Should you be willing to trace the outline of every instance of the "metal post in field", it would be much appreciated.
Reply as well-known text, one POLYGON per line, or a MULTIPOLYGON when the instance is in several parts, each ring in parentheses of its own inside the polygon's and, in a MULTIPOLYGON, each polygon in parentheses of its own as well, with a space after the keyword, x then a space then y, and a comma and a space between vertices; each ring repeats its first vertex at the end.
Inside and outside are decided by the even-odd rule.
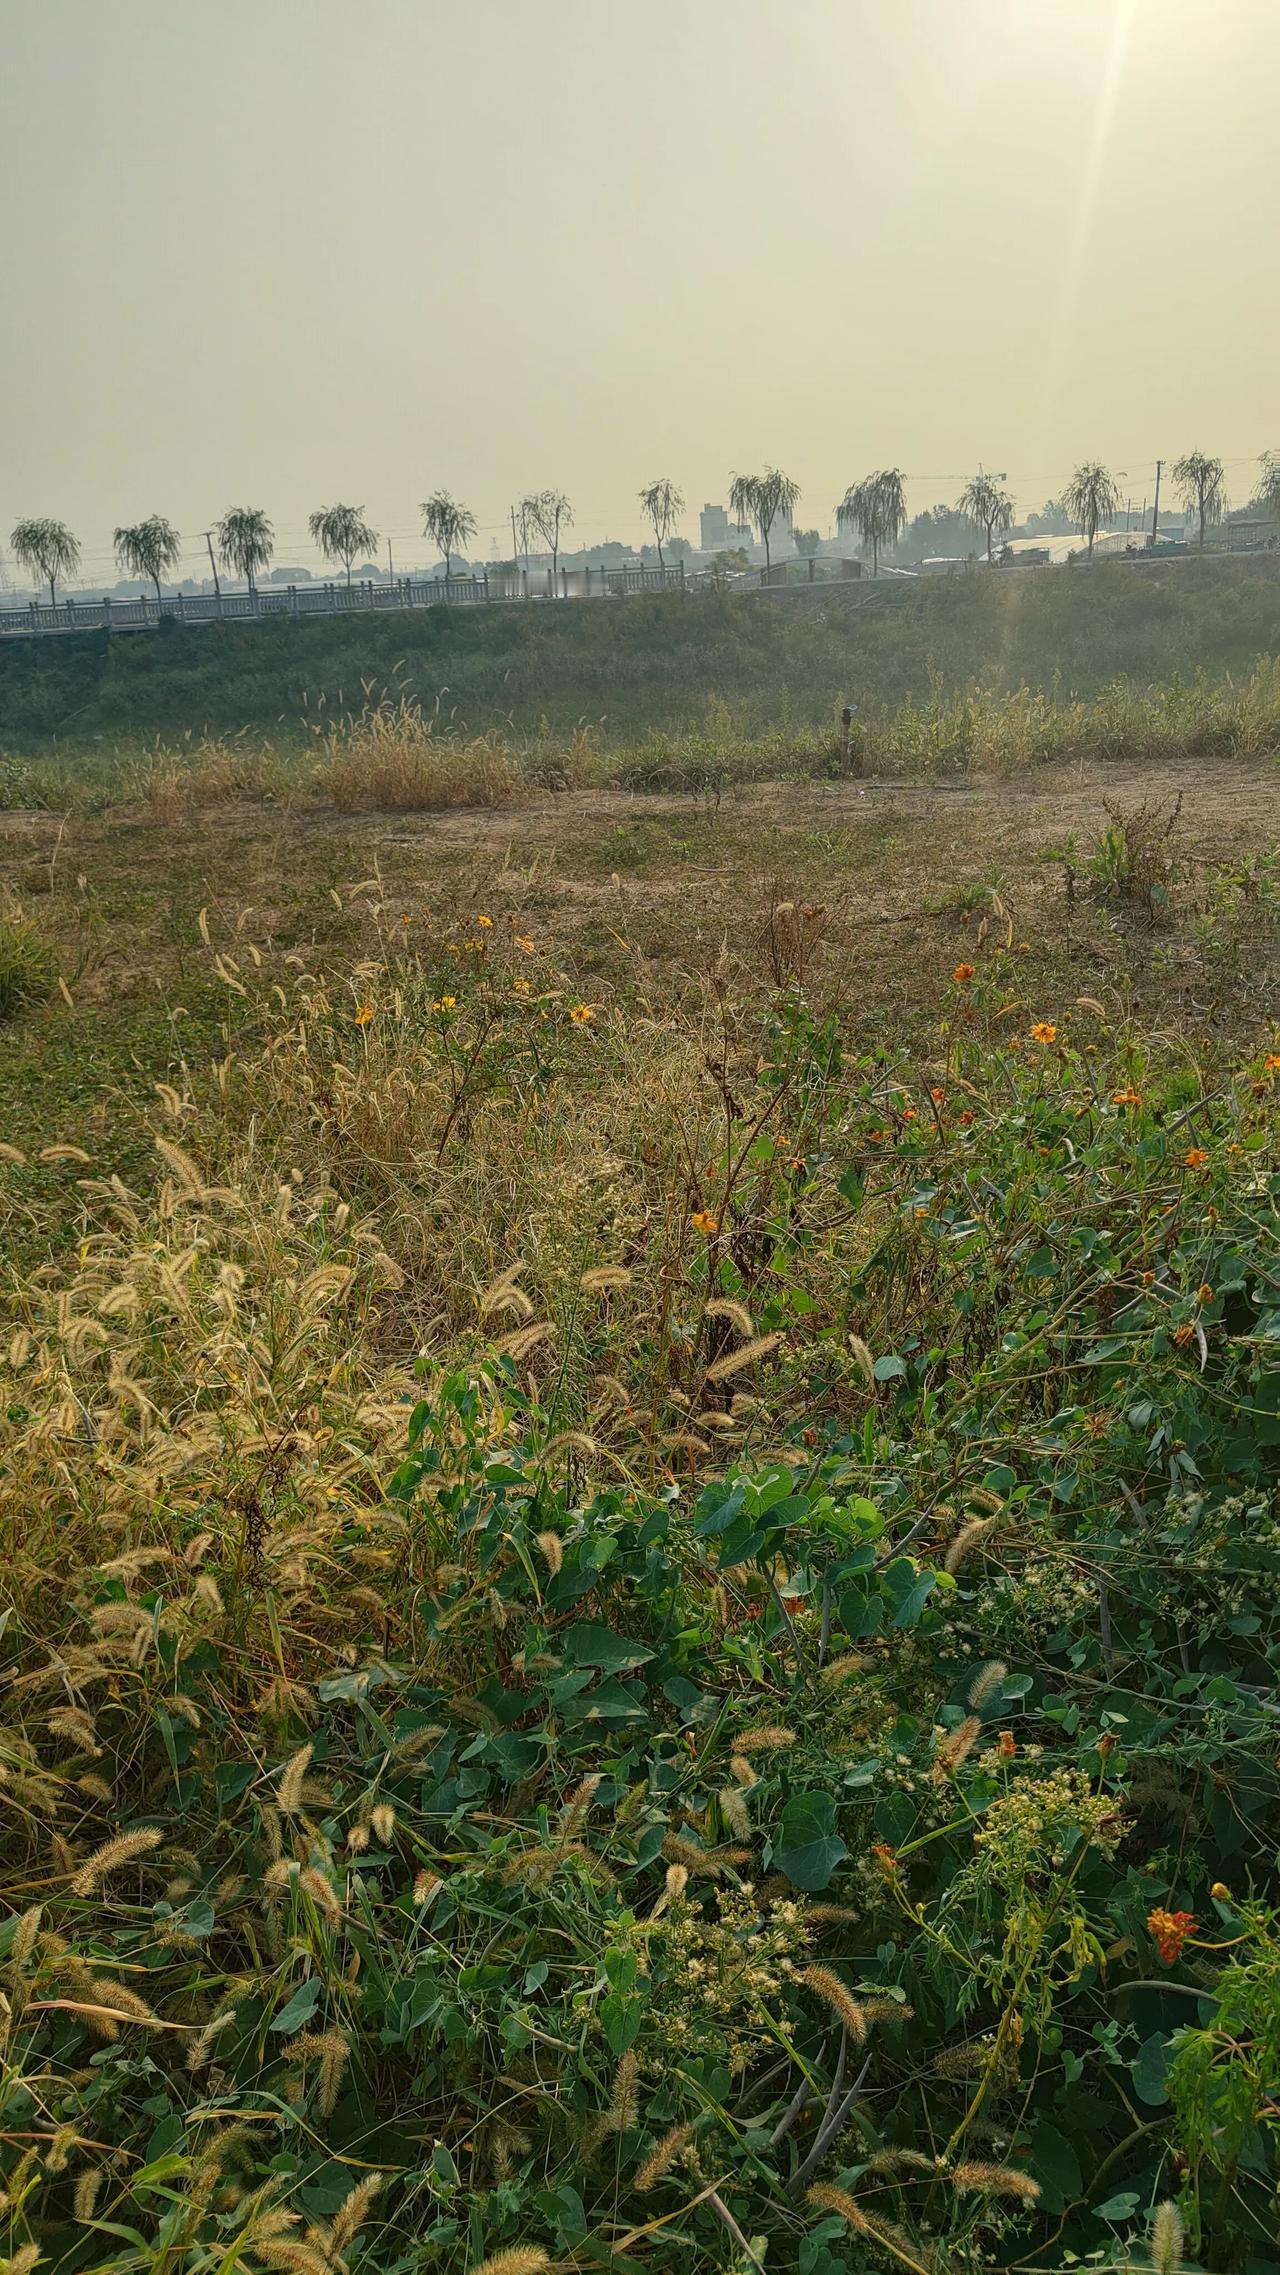
POLYGON ((1163 459, 1156 459, 1154 500, 1152 520, 1151 541, 1152 547, 1157 542, 1160 488, 1163 459))

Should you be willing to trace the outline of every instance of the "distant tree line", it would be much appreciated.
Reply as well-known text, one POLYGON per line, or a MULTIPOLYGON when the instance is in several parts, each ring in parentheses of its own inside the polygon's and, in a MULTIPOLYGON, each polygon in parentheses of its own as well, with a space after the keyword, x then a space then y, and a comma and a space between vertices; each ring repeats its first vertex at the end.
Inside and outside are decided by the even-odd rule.
MULTIPOLYGON (((909 520, 901 469, 876 469, 849 485, 836 507, 837 527, 855 532, 878 573, 881 556, 899 547, 905 532, 922 555, 948 553, 972 531, 980 537, 991 562, 996 544, 1014 525, 1014 501, 1000 477, 980 471, 969 479, 954 507, 937 506, 909 520)), ((1025 519, 1028 535, 1079 531, 1091 560, 1098 532, 1121 510, 1116 477, 1098 461, 1083 461, 1059 497, 1025 519)), ((776 467, 731 476, 728 505, 738 523, 755 528, 769 567, 775 530, 789 526, 802 493, 796 481, 776 467)), ((261 507, 230 507, 204 537, 226 571, 244 579, 251 593, 274 557, 274 527, 261 507)), ((14 526, 10 540, 16 560, 56 601, 57 589, 78 573, 81 545, 65 523, 53 518, 25 518, 14 526)), ((163 581, 182 561, 182 535, 165 517, 155 514, 114 531, 114 552, 123 573, 153 583, 159 599, 163 581)), ((565 531, 573 525, 573 507, 564 492, 550 488, 528 494, 512 509, 513 567, 523 558, 526 569, 535 540, 549 553, 554 582, 565 531)), ((1173 482, 1196 526, 1201 550, 1209 528, 1227 517, 1225 470, 1221 459, 1194 449, 1173 462, 1173 482)), ((354 562, 380 542, 362 508, 339 502, 310 514, 308 528, 322 555, 351 582, 354 562)), ((478 529, 473 513, 442 488, 421 503, 424 535, 441 550, 446 576, 478 529)), ((637 497, 663 565, 667 548, 686 543, 674 535, 686 501, 671 479, 661 476, 643 486, 637 497)), ((1253 503, 1280 516, 1280 453, 1264 453, 1253 503)), ((821 542, 817 530, 791 530, 794 546, 803 555, 816 553, 821 542)))

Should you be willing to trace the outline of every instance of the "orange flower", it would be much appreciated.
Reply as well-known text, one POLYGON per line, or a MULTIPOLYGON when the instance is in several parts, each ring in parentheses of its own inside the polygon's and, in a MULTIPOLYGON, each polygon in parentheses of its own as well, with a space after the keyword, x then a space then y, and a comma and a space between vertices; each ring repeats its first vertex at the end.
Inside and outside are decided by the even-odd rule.
POLYGON ((1057 1028, 1054 1023, 1046 1021, 1036 1021, 1031 1028, 1031 1036, 1034 1041, 1043 1045, 1053 1044, 1057 1038, 1057 1028))
POLYGON ((1173 1339, 1178 1348, 1184 1348, 1188 1346, 1193 1338, 1194 1330, 1191 1324, 1183 1324, 1174 1331, 1173 1339))
POLYGON ((590 1022, 593 1017, 593 1011, 591 1007, 585 1004, 580 1003, 571 1008, 570 1017, 572 1022, 579 1025, 584 1025, 590 1022))
POLYGON ((1200 1284, 1197 1290, 1197 1300, 1202 1304, 1207 1304, 1212 1302, 1214 1298, 1214 1290, 1207 1282, 1200 1284))
POLYGON ((1264 1071, 1270 1073, 1280 1072, 1280 1053, 1270 1052, 1264 1056, 1264 1071))
POLYGON ((1112 1094, 1112 1103, 1117 1105, 1132 1106, 1139 1106, 1143 1102, 1140 1094, 1130 1085, 1112 1094))
POLYGON ((916 1118, 916 1110, 909 1106, 902 1109, 901 1118, 904 1123, 908 1123, 912 1121, 916 1118))
POLYGON ((883 1129, 877 1129, 868 1133, 868 1142, 872 1144, 879 1144, 884 1142, 885 1137, 885 1133, 883 1129))
POLYGON ((975 966, 967 962, 960 962, 954 967, 953 978, 958 985, 965 985, 975 977, 975 966))
POLYGON ((399 920, 401 924, 406 926, 410 924, 412 920, 410 915, 406 913, 402 913, 399 920))
POLYGON ((967 1109, 960 1114, 959 1119, 961 1125, 967 1127, 972 1125, 975 1118, 973 1110, 967 1109))
POLYGON ((360 1027, 366 1026, 372 1022, 375 1016, 375 1009, 373 1005, 366 1002, 359 1005, 354 1016, 356 1025, 360 1027))
POLYGON ((1184 1165, 1190 1168, 1197 1169, 1206 1165, 1210 1156, 1205 1148, 1197 1146, 1191 1146, 1183 1156, 1184 1165))
POLYGON ((946 1093, 944 1089, 940 1087, 932 1087, 929 1094, 932 1101, 937 1105, 941 1105, 945 1103, 946 1093))
POLYGON ((1147 1270, 1142 1273, 1141 1278, 1143 1286, 1151 1286, 1155 1280, 1155 1271, 1147 1270))
POLYGON ((1181 1954, 1183 1947, 1197 1924, 1193 1914, 1184 1910, 1172 1912, 1157 1906, 1148 1916, 1147 1926, 1156 1941, 1161 1959, 1167 1964, 1175 1962, 1181 1954))
POLYGON ((693 1228, 707 1237, 715 1235, 719 1229, 718 1220, 710 1210, 700 1209, 692 1214, 690 1221, 693 1228))
POLYGON ((1000 1732, 997 1744, 997 1752, 1003 1760, 1011 1760, 1016 1756, 1017 1748, 1012 1732, 1005 1730, 1000 1732))
POLYGON ((886 1879, 893 1879, 898 1876, 900 1869, 899 1861, 896 1850, 884 1842, 874 1842, 871 1852, 879 1868, 886 1879))

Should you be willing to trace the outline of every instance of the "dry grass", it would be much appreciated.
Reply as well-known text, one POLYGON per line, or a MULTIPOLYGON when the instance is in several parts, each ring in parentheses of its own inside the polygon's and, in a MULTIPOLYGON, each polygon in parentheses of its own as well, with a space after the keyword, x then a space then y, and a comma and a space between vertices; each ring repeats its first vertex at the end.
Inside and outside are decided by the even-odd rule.
POLYGON ((404 697, 372 704, 327 730, 313 780, 316 793, 344 813, 363 811, 425 811, 459 807, 498 807, 517 795, 521 779, 518 766, 506 746, 495 735, 466 740, 439 735, 418 703, 404 697))
POLYGON ((270 745, 243 738, 188 738, 178 747, 161 746, 127 766, 121 783, 124 803, 143 806, 148 818, 169 829, 203 811, 246 801, 272 803, 289 793, 290 773, 286 762, 270 745))

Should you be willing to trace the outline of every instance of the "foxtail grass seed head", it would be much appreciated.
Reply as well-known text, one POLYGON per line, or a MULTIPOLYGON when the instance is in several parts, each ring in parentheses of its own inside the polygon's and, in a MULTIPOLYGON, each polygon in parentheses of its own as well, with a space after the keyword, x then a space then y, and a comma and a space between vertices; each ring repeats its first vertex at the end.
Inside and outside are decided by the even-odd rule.
POLYGON ((693 2138, 696 2128, 693 2122, 687 2121, 676 2125, 660 2138, 636 2171, 634 2185, 637 2193, 648 2193, 668 2175, 693 2138))
POLYGON ((867 2021, 865 2011, 839 1976, 826 1966, 815 1964, 803 1970, 800 1980, 825 2002, 835 2016, 844 2024, 855 2044, 864 2045, 867 2035, 867 2021))
POLYGON ((945 1558, 945 1570, 953 1576, 977 1549, 991 1528, 992 1520, 984 1516, 971 1519, 963 1525, 949 1546, 945 1558))
POLYGON ((281 1771, 277 1788, 277 1805, 285 1815, 297 1814, 302 1808, 304 1783, 313 1755, 313 1746, 308 1742, 292 1756, 281 1771))
POLYGON ((102 1846, 89 1857, 76 1873, 71 1884, 72 1894, 82 1897, 91 1895, 108 1876, 156 1850, 161 1844, 162 1834, 156 1829, 145 1829, 122 1835, 102 1846))
POLYGON ((608 2129, 619 2134, 632 2130, 637 2122, 639 2111, 639 2064, 634 2052, 627 2051, 619 2060, 612 2085, 608 2113, 608 2129))
POLYGON ((1172 2200, 1166 2200, 1159 2205, 1153 2217, 1150 2234, 1150 2252, 1153 2275, 1174 2275, 1181 2263, 1184 2241, 1184 2224, 1178 2208, 1172 2200))
POLYGON ((828 1662, 821 1671, 820 1680, 826 1687, 836 1687, 858 1674, 865 1672, 869 1663, 865 1655, 851 1651, 828 1662))
POLYGON ((560 1536, 552 1531, 544 1531, 536 1536, 536 1543, 542 1555, 549 1573, 553 1578, 559 1574, 563 1563, 563 1544, 560 1536))
POLYGON ((718 1798, 722 1814, 730 1829, 739 1840, 747 1841, 753 1837, 753 1826, 739 1786, 727 1786, 720 1791, 718 1798))
POLYGON ((869 1388, 875 1388, 874 1357, 869 1347, 861 1337, 851 1333, 848 1340, 851 1352, 869 1388))
POLYGON ((104 2177, 102 2168, 86 2168, 77 2178, 73 2196, 73 2215, 77 2222, 84 2223, 92 2219, 104 2177))
POLYGON ((944 1777, 953 1774, 972 1750, 982 1730, 981 1720, 975 1715, 970 1715, 949 1736, 939 1749, 934 1766, 934 1775, 944 1777))
POLYGON ((767 1357, 784 1341, 782 1332, 775 1332, 765 1336, 755 1338, 713 1363, 706 1371, 706 1379, 710 1382, 720 1382, 767 1357))
POLYGON ((959 2192, 982 2193, 1005 2196, 1029 2207, 1038 2201, 1041 2191, 1040 2184, 1033 2177, 1010 2166, 975 2161, 958 2164, 951 2169, 948 2176, 953 2187, 959 2192))
POLYGON ((376 2172, 367 2176, 354 2187, 339 2207, 333 2218, 330 2240, 334 2251, 340 2254, 346 2250, 362 2226, 367 2214, 383 2185, 383 2174, 376 2172))
POLYGON ((975 1712, 980 1712, 989 1702, 1000 1688, 1008 1673, 1008 1666, 1000 1660, 991 1660, 980 1668, 969 1688, 968 1703, 975 1712))
POLYGON ((42 1915, 42 1907, 36 1904, 21 1915, 13 1932, 10 1949, 10 1960, 16 1968, 25 1968, 36 1947, 42 1915))
POLYGON ((537 2246, 516 2246, 488 2257, 471 2268, 468 2275, 538 2275, 550 2265, 549 2255, 544 2248, 537 2246))
POLYGON ((796 1737, 795 1731, 783 1725, 763 1725, 737 1734, 733 1743, 738 1755, 747 1755, 759 1752, 782 1750, 794 1744, 796 1737))

